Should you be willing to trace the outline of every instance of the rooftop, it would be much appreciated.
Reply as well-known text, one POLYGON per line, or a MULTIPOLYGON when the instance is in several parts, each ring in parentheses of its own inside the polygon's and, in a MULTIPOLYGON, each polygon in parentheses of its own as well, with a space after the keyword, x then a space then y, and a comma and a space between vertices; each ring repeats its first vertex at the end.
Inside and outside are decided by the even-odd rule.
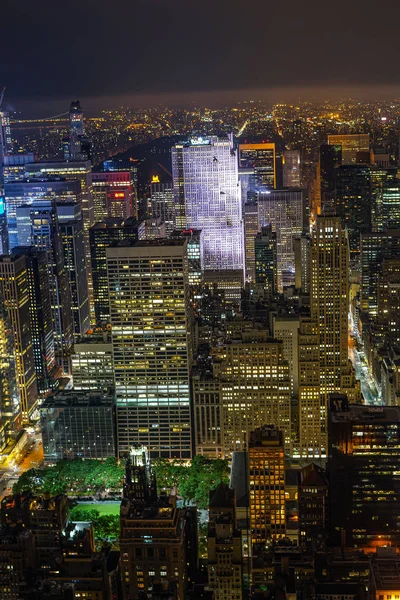
POLYGON ((332 423, 350 422, 361 422, 368 423, 372 422, 381 423, 400 423, 400 406, 367 406, 359 404, 361 405, 348 405, 348 410, 342 410, 330 411, 330 419, 332 423))
POLYGON ((54 408, 64 408, 93 407, 108 407, 113 405, 115 401, 114 393, 110 390, 106 392, 97 391, 75 390, 70 390, 66 391, 61 391, 53 395, 46 398, 41 405, 40 410, 46 410, 54 408))

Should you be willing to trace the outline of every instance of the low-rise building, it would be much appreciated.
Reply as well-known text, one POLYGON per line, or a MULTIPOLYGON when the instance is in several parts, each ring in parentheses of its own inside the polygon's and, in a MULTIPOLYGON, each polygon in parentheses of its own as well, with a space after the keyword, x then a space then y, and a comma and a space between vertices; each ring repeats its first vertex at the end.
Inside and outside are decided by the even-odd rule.
POLYGON ((111 391, 107 392, 81 391, 72 390, 60 392, 47 398, 40 407, 41 424, 44 454, 44 461, 50 463, 62 459, 88 458, 95 459, 105 459, 116 454, 115 398, 111 391))

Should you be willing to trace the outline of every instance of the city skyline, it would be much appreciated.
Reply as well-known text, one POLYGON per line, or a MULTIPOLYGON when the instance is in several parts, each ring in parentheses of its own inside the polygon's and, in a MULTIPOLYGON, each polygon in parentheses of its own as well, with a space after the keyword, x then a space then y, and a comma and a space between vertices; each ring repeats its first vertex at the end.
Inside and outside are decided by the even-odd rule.
MULTIPOLYGON (((301 5, 293 0, 273 5, 257 0, 246 10, 235 0, 228 7, 205 1, 200 9, 182 0, 174 0, 168 3, 157 0, 140 1, 130 4, 120 0, 112 12, 103 0, 94 7, 84 3, 79 7, 79 14, 72 10, 62 12, 63 27, 53 26, 61 16, 60 10, 47 0, 40 0, 27 21, 27 2, 7 3, 1 16, 8 25, 1 40, 0 85, 7 87, 10 95, 7 102, 17 110, 31 108, 27 102, 42 104, 49 95, 54 107, 58 107, 58 99, 71 97, 100 98, 107 105, 106 97, 144 97, 143 105, 148 105, 150 95, 164 103, 166 94, 173 98, 172 105, 183 105, 180 95, 219 94, 221 98, 233 90, 246 91, 288 89, 324 87, 339 91, 343 97, 345 87, 364 87, 369 98, 374 99, 378 87, 400 86, 396 65, 397 52, 395 22, 399 12, 398 4, 390 0, 385 9, 377 11, 375 3, 370 0, 348 4, 340 0, 330 9, 313 0, 301 5), (26 59, 34 46, 40 52, 41 70, 34 69, 26 59), (374 47, 384 47, 384 61, 380 52, 370 52, 367 61, 364 54, 372 43, 374 47), (86 60, 71 60, 76 45, 86 60), (105 49, 101 41, 105 36, 108 42, 105 49), (11 46, 13 50, 11 56, 7 51, 11 46), (88 25, 82 28, 76 22, 88 25)), ((286 100, 280 92, 280 101, 286 100)))

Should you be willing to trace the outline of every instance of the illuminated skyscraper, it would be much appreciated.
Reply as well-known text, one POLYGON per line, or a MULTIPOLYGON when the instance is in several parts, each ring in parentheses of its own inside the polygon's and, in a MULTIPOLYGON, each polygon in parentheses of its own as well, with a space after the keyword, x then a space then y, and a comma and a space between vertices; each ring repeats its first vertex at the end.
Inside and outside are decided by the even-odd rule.
POLYGON ((258 219, 258 207, 256 201, 244 204, 244 225, 245 247, 245 266, 246 280, 253 282, 255 281, 255 238, 259 230, 258 219))
POLYGON ((56 372, 55 350, 49 277, 46 253, 31 246, 14 247, 12 254, 25 260, 27 274, 29 298, 29 315, 32 344, 38 392, 43 396, 52 389, 56 372))
POLYGON ((59 217, 59 226, 63 248, 64 262, 64 266, 68 274, 74 332, 77 335, 83 335, 90 327, 90 318, 85 253, 83 225, 81 219, 63 219, 59 217))
POLYGON ((258 143, 254 144, 239 144, 239 164, 240 168, 250 168, 254 169, 256 186, 262 186, 271 189, 277 188, 276 157, 276 152, 275 143, 258 143))
POLYGON ((378 278, 378 304, 377 319, 379 324, 386 332, 386 341, 397 348, 400 342, 400 257, 397 258, 385 259, 383 260, 378 278))
POLYGON ((152 457, 160 456, 167 458, 190 458, 192 448, 189 379, 191 348, 191 323, 189 301, 187 243, 185 239, 142 241, 133 243, 126 240, 106 249, 110 300, 110 310, 117 405, 117 423, 119 454, 126 454, 131 446, 138 443, 147 447, 152 457))
POLYGON ((273 425, 265 425, 250 434, 248 449, 250 524, 253 549, 255 544, 267 544, 285 537, 286 527, 285 500, 285 491, 284 438, 282 433, 273 425))
POLYGON ((89 230, 92 273, 93 281, 93 291, 95 318, 97 324, 106 324, 110 323, 109 291, 107 273, 106 249, 114 243, 124 239, 128 239, 134 241, 138 240, 138 231, 139 225, 135 219, 131 218, 124 220, 120 218, 106 219, 96 224, 89 230))
POLYGON ((295 270, 295 287, 305 293, 309 293, 310 283, 310 237, 307 233, 302 235, 294 239, 295 270))
POLYGON ((154 177, 150 184, 150 191, 151 213, 153 217, 160 217, 165 224, 167 236, 174 230, 175 222, 175 215, 174 192, 172 183, 161 183, 158 177, 154 177))
POLYGON ((74 352, 72 356, 72 372, 74 389, 79 390, 99 390, 106 391, 114 386, 114 373, 111 338, 108 332, 101 332, 100 334, 94 333, 81 338, 74 345, 74 352))
POLYGON ((172 148, 172 166, 176 216, 176 229, 202 229, 204 270, 216 271, 227 270, 244 271, 244 249, 242 211, 238 174, 237 156, 233 144, 232 138, 220 138, 213 136, 209 138, 194 138, 186 144, 178 145, 172 148))
POLYGON ((89 228, 94 222, 94 212, 92 192, 92 173, 90 160, 81 160, 73 161, 45 162, 40 162, 27 165, 26 169, 28 177, 51 177, 58 176, 63 178, 68 181, 74 180, 79 182, 81 195, 81 208, 85 239, 85 246, 87 277, 88 282, 89 302, 92 306, 92 297, 93 293, 91 269, 89 239, 89 228))
POLYGON ((283 187, 288 188, 299 188, 301 185, 301 177, 300 154, 300 150, 285 150, 283 153, 282 160, 283 182, 283 187))
POLYGON ((0 421, 0 451, 2 451, 7 444, 10 433, 19 429, 21 420, 20 409, 19 394, 16 377, 16 373, 14 351, 14 343, 10 320, 2 298, 0 295, 0 408, 1 412, 0 421))
POLYGON ((298 398, 299 381, 298 358, 298 344, 299 338, 298 334, 299 326, 299 317, 296 315, 278 314, 273 314, 273 334, 275 339, 282 341, 283 358, 288 361, 289 367, 289 371, 291 382, 291 393, 298 398))
POLYGON ((277 279, 278 291, 282 292, 284 287, 294 285, 295 281, 295 269, 294 238, 298 237, 302 233, 305 222, 305 200, 303 190, 259 190, 257 194, 258 206, 258 210, 259 228, 266 225, 271 225, 272 231, 276 233, 277 243, 277 279))
POLYGON ((136 199, 134 191, 135 186, 133 178, 133 171, 125 169, 123 170, 119 169, 118 170, 98 171, 94 170, 92 174, 93 187, 94 219, 96 222, 108 217, 111 218, 126 218, 137 215, 136 199))
POLYGON ((251 330, 242 332, 240 341, 234 340, 224 347, 224 358, 219 369, 219 376, 221 381, 222 425, 224 440, 224 453, 228 455, 235 451, 246 450, 249 439, 250 432, 266 423, 273 422, 283 431, 288 450, 291 450, 291 417, 289 365, 283 358, 282 342, 269 339, 265 331, 251 330))
POLYGON ((18 154, 4 156, 4 168, 3 172, 4 178, 4 183, 10 183, 14 181, 21 181, 25 179, 25 166, 26 164, 35 162, 37 156, 33 153, 26 153, 22 154, 18 153, 18 154))
POLYGON ((72 101, 70 106, 69 117, 70 124, 69 141, 69 151, 66 157, 69 160, 80 160, 81 156, 81 139, 84 134, 84 125, 83 112, 79 101, 72 101))
POLYGON ((336 134, 334 135, 328 135, 328 145, 341 146, 342 150, 342 164, 346 165, 354 164, 365 161, 359 160, 366 156, 369 158, 370 148, 370 143, 369 134, 336 134))
POLYGON ((21 405, 22 419, 28 420, 36 405, 38 394, 34 360, 29 310, 29 284, 25 258, 21 256, 0 256, 0 289, 10 321, 14 343, 14 347, 17 381, 21 405))
POLYGON ((178 237, 184 237, 187 241, 188 267, 188 279, 191 290, 191 298, 199 291, 199 287, 202 283, 203 279, 202 264, 203 264, 202 255, 202 245, 201 241, 202 237, 202 232, 198 230, 190 229, 189 230, 175 231, 173 232, 171 237, 175 238, 178 237))
POLYGON ((82 199, 80 185, 78 181, 68 181, 59 177, 43 177, 34 178, 15 181, 5 184, 5 190, 9 241, 11 249, 19 245, 26 245, 26 240, 18 237, 16 214, 19 207, 32 205, 38 202, 56 200, 58 203, 65 202, 77 204, 81 209, 82 199))
POLYGON ((381 226, 383 229, 388 228, 400 228, 400 180, 395 181, 386 183, 383 187, 382 192, 382 200, 381 211, 382 219, 381 226))
POLYGON ((349 308, 348 287, 349 252, 347 238, 339 217, 317 216, 316 231, 311 243, 310 253, 311 257, 311 319, 302 318, 300 322, 299 353, 300 386, 299 393, 300 429, 300 450, 303 456, 326 456, 327 446, 327 412, 330 393, 347 393, 353 402, 358 402, 360 398, 359 382, 355 382, 355 374, 348 357, 348 312, 349 308))
POLYGON ((46 255, 51 299, 53 326, 53 331, 57 364, 62 368, 65 373, 70 373, 70 356, 73 340, 73 322, 71 302, 72 298, 68 273, 65 267, 63 243, 57 212, 57 208, 54 202, 38 202, 33 206, 29 207, 31 222, 31 245, 37 249, 44 251, 46 255))
POLYGON ((361 235, 361 309, 373 317, 377 316, 378 308, 378 280, 381 269, 385 259, 400 257, 400 229, 382 231, 381 232, 367 233, 361 235))
POLYGON ((196 454, 203 454, 210 458, 222 458, 224 454, 222 424, 221 385, 220 379, 212 377, 211 373, 199 369, 192 375, 193 395, 194 426, 195 450, 196 454))

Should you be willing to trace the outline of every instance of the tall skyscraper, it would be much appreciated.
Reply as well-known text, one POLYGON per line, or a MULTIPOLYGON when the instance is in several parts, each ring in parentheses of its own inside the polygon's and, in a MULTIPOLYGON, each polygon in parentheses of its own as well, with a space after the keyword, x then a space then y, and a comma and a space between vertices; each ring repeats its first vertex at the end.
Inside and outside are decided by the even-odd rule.
POLYGON ((348 231, 351 256, 357 259, 360 248, 360 234, 370 232, 372 223, 370 175, 370 167, 366 165, 342 165, 336 171, 336 195, 334 204, 335 210, 335 214, 341 218, 342 224, 348 231))
POLYGON ((327 446, 327 416, 329 396, 333 393, 347 393, 354 402, 360 401, 359 382, 355 383, 355 374, 348 357, 348 313, 349 307, 348 286, 349 253, 347 237, 339 217, 317 216, 316 231, 311 243, 310 253, 311 257, 311 319, 302 319, 300 323, 299 358, 300 380, 299 397, 300 425, 300 451, 305 456, 326 456, 327 446))
POLYGON ((77 160, 81 160, 81 140, 84 134, 84 123, 83 112, 79 100, 77 101, 72 101, 70 106, 69 115, 70 128, 69 137, 69 145, 66 159, 77 160))
POLYGON ((331 409, 329 419, 329 447, 328 470, 330 482, 330 515, 332 532, 338 538, 342 530, 346 535, 346 546, 368 547, 372 548, 383 543, 387 546, 396 546, 399 542, 400 486, 400 476, 398 467, 400 456, 400 408, 396 406, 366 406, 349 404, 346 397, 334 396, 331 400, 331 409))
POLYGON ((246 281, 255 282, 255 238, 259 230, 258 219, 258 206, 255 201, 250 203, 246 203, 244 206, 244 226, 245 248, 245 267, 246 281))
POLYGON ((63 248, 64 264, 65 269, 68 274, 71 299, 73 326, 75 335, 83 335, 90 327, 90 316, 86 267, 85 254, 85 249, 83 225, 81 219, 63 219, 59 217, 59 226, 63 248))
POLYGON ((271 298, 277 293, 277 248, 276 233, 273 233, 270 225, 262 228, 261 232, 256 235, 254 243, 255 245, 255 284, 264 290, 266 295, 271 298))
POLYGON ((309 293, 310 283, 310 238, 309 234, 302 234, 302 235, 294 239, 295 270, 295 287, 305 293, 309 293))
POLYGON ((369 159, 370 147, 370 143, 369 134, 336 134, 332 135, 328 135, 328 145, 341 146, 342 150, 342 164, 345 165, 355 164, 359 162, 365 162, 361 158, 368 156, 369 159))
POLYGON ((250 432, 266 423, 273 422, 283 431, 288 450, 291 450, 291 414, 289 364, 283 358, 282 343, 268 338, 266 331, 251 330, 242 332, 240 341, 234 340, 224 347, 224 358, 219 368, 222 389, 221 394, 223 422, 222 428, 224 439, 224 451, 227 456, 232 452, 246 449, 249 441, 250 432))
POLYGON ((248 450, 250 523, 253 551, 256 544, 261 544, 262 546, 285 537, 286 529, 285 496, 285 475, 284 454, 285 450, 283 434, 273 425, 265 425, 251 432, 249 441, 248 450))
POLYGON ((325 211, 333 209, 336 195, 336 170, 342 163, 342 145, 324 144, 320 146, 319 159, 317 169, 317 191, 319 194, 319 210, 317 210, 315 214, 319 214, 321 209, 325 211))
POLYGON ((295 260, 293 243, 295 238, 302 234, 305 223, 305 200, 303 190, 278 190, 274 191, 264 190, 259 190, 257 195, 259 228, 266 225, 271 225, 272 231, 276 233, 277 243, 277 279, 278 291, 282 292, 284 287, 294 285, 295 281, 295 260))
POLYGON ((400 257, 396 258, 384 258, 378 278, 378 303, 377 320, 380 325, 386 331, 386 341, 391 345, 398 347, 400 343, 400 295, 399 291, 400 287, 400 257))
POLYGON ((99 221, 105 218, 127 218, 131 216, 137 216, 137 212, 135 192, 135 186, 133 178, 133 171, 126 169, 100 171, 94 170, 92 174, 94 211, 94 220, 99 221))
POLYGON ((191 291, 191 302, 197 302, 195 297, 199 292, 199 287, 201 286, 203 279, 203 271, 202 266, 203 262, 202 253, 202 232, 198 230, 190 229, 188 230, 174 231, 171 236, 172 238, 181 237, 186 238, 187 242, 188 264, 188 279, 191 291))
POLYGON ((32 344, 38 392, 43 396, 48 393, 53 386, 56 374, 55 345, 53 331, 52 311, 49 274, 46 253, 31 246, 15 247, 11 253, 17 257, 21 256, 25 260, 29 297, 29 315, 32 344))
POLYGON ((153 178, 150 184, 150 191, 151 213, 153 217, 160 217, 165 224, 167 235, 170 235, 174 229, 175 225, 175 216, 174 189, 172 183, 173 182, 161 183, 157 176, 153 178))
POLYGON ((383 229, 388 228, 400 228, 400 182, 398 179, 395 181, 387 182, 383 187, 382 192, 381 219, 381 226, 383 229))
POLYGON ((195 450, 196 454, 203 454, 210 458, 220 458, 224 456, 223 435, 222 427, 221 382, 219 378, 213 378, 211 373, 199 369, 192 374, 194 423, 194 436, 195 450))
POLYGON ((0 289, 11 324, 14 343, 14 351, 18 389, 20 398, 22 418, 28 420, 36 405, 38 395, 29 312, 29 284, 25 258, 21 256, 0 256, 0 289))
POLYGON ((148 447, 150 455, 171 458, 190 458, 192 445, 189 382, 191 347, 191 322, 189 302, 187 244, 184 238, 171 240, 141 241, 134 243, 128 241, 120 242, 106 250, 110 301, 111 330, 113 349, 117 406, 117 425, 119 454, 126 454, 132 445, 138 443, 148 447))
POLYGON ((36 202, 35 207, 30 207, 31 229, 31 245, 38 250, 44 251, 46 255, 51 299, 53 327, 53 332, 55 343, 56 361, 65 373, 70 373, 70 356, 73 340, 73 321, 71 303, 71 291, 68 273, 65 267, 63 244, 57 212, 57 205, 53 202, 36 202))
POLYGON ((68 181, 78 181, 80 185, 81 199, 81 208, 85 238, 85 245, 86 263, 89 298, 89 304, 92 305, 93 301, 93 292, 90 257, 89 234, 89 229, 94 223, 94 211, 92 191, 92 173, 90 160, 69 160, 71 161, 48 162, 40 162, 26 165, 27 177, 35 177, 39 176, 50 177, 58 176, 63 178, 68 181))
POLYGON ((301 175, 300 154, 300 150, 284 150, 282 158, 283 186, 283 187, 288 188, 299 188, 301 185, 301 175))
POLYGON ((109 291, 107 273, 107 268, 106 249, 114 243, 124 239, 128 239, 134 241, 138 240, 139 232, 139 223, 132 217, 125 220, 121 218, 107 219, 97 223, 91 227, 89 232, 93 286, 93 291, 95 318, 97 324, 106 324, 110 323, 109 291))
POLYGON ((239 144, 239 164, 240 168, 250 168, 254 169, 256 186, 262 186, 271 189, 277 188, 276 157, 276 150, 275 143, 262 143, 248 144, 239 144))
POLYGON ((14 349, 14 340, 12 330, 11 321, 6 308, 4 299, 0 294, 0 408, 1 412, 0 419, 0 452, 4 449, 7 444, 9 437, 12 433, 17 432, 21 425, 21 416, 19 394, 19 388, 17 384, 16 369, 14 349))
POLYGON ((400 229, 388 230, 382 232, 366 233, 361 235, 360 251, 361 261, 361 309, 373 316, 377 316, 378 298, 378 279, 382 264, 385 259, 400 257, 400 229))
POLYGON ((299 337, 298 333, 300 321, 297 315, 278 314, 273 314, 273 334, 275 339, 282 341, 283 358, 288 361, 289 367, 289 373, 291 381, 291 394, 298 397, 299 383, 298 345, 299 341, 299 337))
POLYGON ((213 271, 230 270, 244 271, 244 251, 242 209, 238 179, 238 170, 237 157, 232 138, 220 138, 212 136, 208 138, 197 138, 172 148, 172 167, 176 214, 175 219, 177 229, 202 229, 204 269, 213 271))

